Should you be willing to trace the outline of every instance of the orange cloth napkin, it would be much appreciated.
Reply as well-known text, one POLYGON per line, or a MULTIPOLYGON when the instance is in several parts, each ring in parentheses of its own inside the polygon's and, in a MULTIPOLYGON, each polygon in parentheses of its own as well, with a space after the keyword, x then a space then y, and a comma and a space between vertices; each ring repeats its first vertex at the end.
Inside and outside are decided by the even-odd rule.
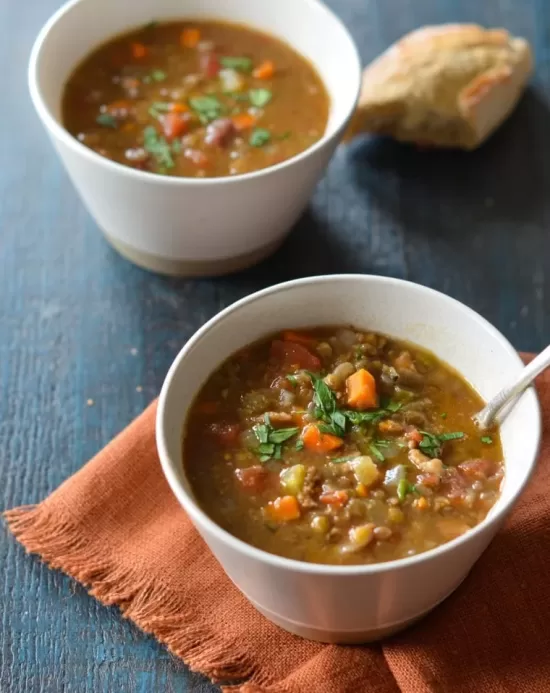
POLYGON ((88 587, 92 595, 105 604, 117 604, 124 615, 155 637, 194 669, 223 684, 223 689, 245 693, 456 693, 549 693, 550 687, 550 455, 550 371, 537 381, 544 412, 545 430, 542 453, 535 477, 502 531, 487 550, 461 588, 419 624, 381 645, 342 647, 309 642, 282 631, 258 614, 227 578, 176 501, 164 479, 157 458, 154 435, 155 403, 98 455, 39 505, 18 508, 5 513, 9 526, 28 551, 39 554, 52 568, 60 569, 88 587))

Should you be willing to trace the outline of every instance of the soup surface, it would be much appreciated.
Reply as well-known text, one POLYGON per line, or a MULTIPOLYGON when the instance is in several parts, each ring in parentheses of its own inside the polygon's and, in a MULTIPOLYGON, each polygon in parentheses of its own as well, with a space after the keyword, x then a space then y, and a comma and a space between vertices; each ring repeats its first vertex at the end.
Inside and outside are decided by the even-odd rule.
POLYGON ((99 47, 80 64, 68 80, 63 97, 63 122, 68 131, 84 144, 103 156, 134 168, 173 176, 208 177, 236 175, 268 167, 294 156, 321 138, 327 125, 329 101, 325 88, 312 65, 289 46, 275 38, 245 26, 210 21, 196 22, 151 23, 140 29, 118 37, 99 47))
POLYGON ((349 328, 327 327, 299 332, 285 331, 258 342, 233 355, 205 382, 190 411, 183 440, 184 467, 199 504, 216 523, 237 537, 261 549, 290 558, 319 563, 347 564, 389 561, 424 552, 463 534, 482 520, 498 498, 504 471, 498 430, 482 436, 470 418, 484 405, 481 399, 457 372, 420 347, 375 333, 349 328))

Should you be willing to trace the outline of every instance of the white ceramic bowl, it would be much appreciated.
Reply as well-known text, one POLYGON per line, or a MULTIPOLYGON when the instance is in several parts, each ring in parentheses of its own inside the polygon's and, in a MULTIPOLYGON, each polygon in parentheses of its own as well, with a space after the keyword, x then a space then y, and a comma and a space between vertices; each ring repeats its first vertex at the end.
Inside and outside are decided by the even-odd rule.
POLYGON ((361 80, 360 62, 353 40, 339 19, 318 0, 72 0, 52 16, 39 34, 32 51, 29 68, 29 86, 34 105, 85 205, 109 241, 125 256, 148 269, 173 274, 197 275, 223 273, 239 269, 258 261, 276 249, 302 212, 337 145, 356 104, 361 80), (281 38, 310 60, 317 69, 330 95, 331 106, 327 128, 321 140, 299 155, 268 169, 233 177, 206 179, 177 178, 152 174, 129 168, 102 157, 80 143, 65 130, 61 123, 61 98, 65 82, 74 68, 90 51, 110 37, 150 21, 179 18, 214 18, 247 24, 281 38))
POLYGON ((413 557, 375 565, 339 566, 317 565, 282 558, 250 546, 221 529, 197 506, 182 467, 182 439, 184 420, 194 397, 211 372, 234 351, 275 330, 330 324, 350 324, 412 341, 429 349, 459 370, 486 400, 522 368, 522 362, 510 343, 482 317, 456 300, 422 286, 395 279, 363 275, 338 275, 303 279, 282 284, 249 296, 229 307, 205 324, 179 353, 166 378, 160 397, 157 419, 157 443, 162 466, 172 490, 229 577, 259 611, 275 623, 296 634, 321 641, 346 643, 363 642, 390 634, 415 621, 447 597, 460 584, 502 524, 523 489, 535 465, 541 433, 539 402, 533 388, 527 391, 503 423, 501 433, 507 471, 502 494, 486 519, 468 533, 434 550, 413 557))

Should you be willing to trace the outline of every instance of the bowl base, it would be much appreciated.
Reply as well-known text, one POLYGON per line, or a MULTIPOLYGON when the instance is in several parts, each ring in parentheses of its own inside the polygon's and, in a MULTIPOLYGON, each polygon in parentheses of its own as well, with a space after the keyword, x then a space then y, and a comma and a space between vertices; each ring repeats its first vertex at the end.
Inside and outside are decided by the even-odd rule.
POLYGON ((105 237, 115 250, 126 259, 140 267, 152 272, 166 275, 184 277, 201 277, 218 276, 237 272, 245 269, 260 262, 276 251, 283 242, 284 238, 248 253, 233 257, 216 260, 192 261, 166 258, 138 250, 114 238, 107 233, 103 231, 105 237))
POLYGON ((429 613, 428 611, 412 618, 401 622, 368 630, 348 631, 338 631, 319 629, 286 619, 261 607, 257 604, 249 600, 259 612, 276 625, 293 634, 306 639, 324 643, 346 645, 360 645, 384 639, 414 624, 429 613))

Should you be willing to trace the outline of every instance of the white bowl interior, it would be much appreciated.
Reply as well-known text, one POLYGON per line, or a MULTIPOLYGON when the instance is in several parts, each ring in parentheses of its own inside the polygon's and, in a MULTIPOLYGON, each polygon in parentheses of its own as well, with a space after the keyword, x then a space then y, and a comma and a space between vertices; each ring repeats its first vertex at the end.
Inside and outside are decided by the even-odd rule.
POLYGON ((334 14, 316 0, 213 0, 110 0, 77 0, 62 8, 47 24, 37 42, 30 67, 30 82, 35 84, 47 109, 54 118, 59 121, 63 87, 74 67, 92 50, 110 37, 153 20, 166 20, 192 18, 218 19, 247 24, 282 39, 311 61, 318 71, 330 95, 331 107, 326 134, 330 135, 339 127, 354 107, 360 75, 360 64, 356 49, 347 31, 334 14))
MULTIPOLYGON (((228 308, 199 331, 188 343, 176 360, 167 379, 170 388, 163 388, 165 445, 172 471, 188 494, 192 495, 181 465, 181 443, 186 412, 198 390, 215 368, 233 352, 259 338, 279 329, 335 324, 349 324, 410 341, 429 349, 460 372, 486 400, 496 392, 522 368, 522 363, 515 351, 499 332, 472 310, 445 295, 415 284, 387 278, 354 275, 300 280, 261 292, 228 308)), ((532 389, 526 392, 502 424, 501 432, 506 468, 506 476, 501 498, 492 510, 492 515, 513 501, 527 480, 536 458, 540 433, 540 415, 537 397, 532 389)))

